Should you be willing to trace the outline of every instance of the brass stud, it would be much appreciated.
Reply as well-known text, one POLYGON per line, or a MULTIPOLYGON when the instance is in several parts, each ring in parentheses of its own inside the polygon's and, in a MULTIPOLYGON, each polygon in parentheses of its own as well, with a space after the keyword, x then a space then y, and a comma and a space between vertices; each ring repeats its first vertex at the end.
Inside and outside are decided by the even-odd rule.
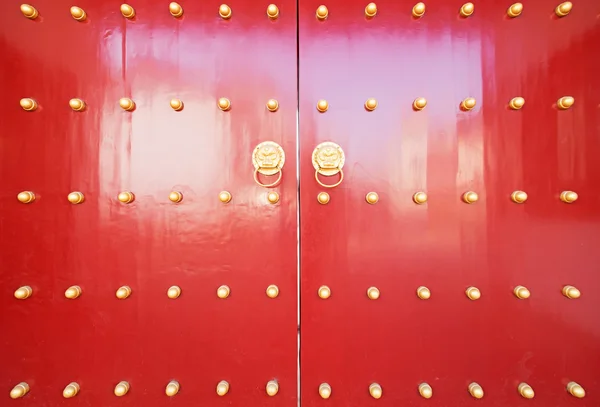
POLYGON ((114 392, 115 396, 120 397, 121 397, 127 394, 130 388, 130 384, 126 381, 120 381, 115 387, 114 392))
POLYGON ((14 292, 14 297, 17 299, 24 300, 28 298, 33 294, 33 289, 29 286, 23 286, 19 288, 14 292))
POLYGON ((567 384, 567 391, 573 396, 577 398, 584 398, 586 393, 582 386, 577 383, 572 381, 567 384))
POLYGON ((31 19, 36 19, 39 14, 36 8, 30 5, 26 4, 21 4, 20 9, 22 13, 26 18, 31 19))
POLYGON ((278 18, 279 14, 279 8, 274 4, 270 4, 267 8, 267 15, 270 19, 274 19, 278 18))
POLYGON ((468 191, 463 194, 462 199, 465 203, 470 204, 474 203, 478 201, 478 194, 472 191, 468 191))
POLYGON ((319 389, 318 389, 320 397, 324 399, 328 399, 331 396, 332 392, 331 386, 327 383, 322 383, 319 385, 319 389))
POLYGON ((465 3, 462 7, 461 5, 460 14, 463 17, 468 17, 473 14, 474 10, 474 4, 469 2, 470 3, 465 3))
POLYGON ((174 203, 178 203, 182 201, 183 197, 182 193, 177 191, 172 191, 169 195, 169 200, 173 202, 174 203))
POLYGON ((122 109, 127 111, 131 111, 134 110, 135 106, 135 102, 132 99, 128 98, 122 98, 119 100, 119 104, 122 109))
POLYGON ((431 293, 429 289, 428 288, 424 286, 421 286, 417 288, 417 295, 420 299, 425 300, 429 299, 431 297, 431 293))
POLYGON ((80 390, 80 386, 79 384, 75 382, 71 382, 64 388, 63 393, 62 392, 64 398, 70 398, 74 397, 78 394, 80 390))
POLYGON ((321 20, 325 20, 328 16, 328 10, 326 6, 325 5, 321 5, 317 8, 316 13, 316 15, 317 19, 321 20))
POLYGON ((370 18, 374 17, 377 13, 377 7, 375 3, 369 3, 365 8, 365 13, 366 17, 370 18))
POLYGON ((275 298, 277 297, 279 293, 279 289, 277 285, 269 285, 266 290, 266 295, 270 298, 275 298))
POLYGON ((331 290, 328 286, 324 285, 322 286, 320 286, 318 290, 318 296, 322 299, 328 299, 331 295, 331 290))
POLYGON ((119 299, 124 299, 128 298, 131 294, 132 293, 132 289, 128 286, 124 285, 126 286, 121 286, 116 292, 116 297, 119 299))
POLYGON ((169 11, 172 16, 176 18, 178 18, 182 16, 183 14, 183 8, 179 4, 175 2, 171 2, 169 5, 169 11))
POLYGON ((366 110, 371 111, 375 110, 377 108, 378 104, 377 100, 373 98, 368 98, 364 105, 364 106, 366 110))
POLYGON ((468 386, 468 390, 472 397, 479 399, 483 398, 484 394, 482 387, 477 383, 473 382, 468 386))
POLYGON ((518 385, 518 391, 519 393, 523 398, 530 399, 534 398, 535 394, 535 393, 531 386, 526 383, 523 382, 518 385))
POLYGON ((417 204, 423 204, 427 202, 428 197, 426 193, 422 192, 416 192, 413 196, 413 201, 417 204))
POLYGON ((573 6, 571 2, 567 1, 562 3, 558 6, 556 7, 555 12, 558 17, 563 17, 567 15, 571 12, 573 6))
POLYGON ((70 12, 73 18, 78 21, 83 21, 85 20, 87 16, 85 12, 82 8, 75 6, 70 7, 70 12))
POLYGON ((514 110, 518 110, 522 108, 524 106, 525 100, 523 97, 514 97, 516 98, 512 98, 509 103, 509 107, 514 110))
POLYGON ((563 202, 567 203, 571 203, 575 202, 578 198, 578 194, 572 191, 562 191, 560 195, 560 200, 563 202))
POLYGON ((180 296, 182 291, 180 287, 175 285, 173 286, 172 286, 167 290, 167 294, 168 298, 172 299, 176 299, 180 296))
POLYGON ((225 285, 221 285, 217 290, 217 294, 218 298, 222 299, 226 299, 230 294, 230 290, 229 286, 225 285))
POLYGON ((526 287, 519 285, 514 288, 513 292, 516 297, 520 299, 525 299, 529 298, 531 294, 529 290, 526 287))
POLYGON ((365 198, 367 202, 368 203, 372 205, 377 203, 379 199, 379 197, 377 193, 375 192, 368 192, 365 198))
POLYGON ((369 392, 371 396, 375 399, 378 399, 382 397, 382 390, 381 386, 377 383, 371 383, 369 387, 369 392))
POLYGON ((565 285, 562 289, 562 294, 566 297, 570 299, 576 299, 580 298, 581 294, 581 293, 576 287, 569 285, 565 285))
POLYGON ((519 16, 522 13, 523 9, 523 4, 521 3, 514 3, 509 7, 507 11, 507 15, 512 18, 519 16))
POLYGON ((380 292, 378 288, 374 287, 369 287, 367 291, 367 295, 369 299, 373 300, 377 300, 380 296, 380 292))
POLYGON ((323 205, 329 203, 330 199, 330 195, 326 192, 320 192, 317 197, 318 202, 323 205))
POLYGON ((132 203, 135 199, 135 195, 132 192, 126 191, 119 193, 117 197, 118 200, 123 203, 126 204, 132 203))
POLYGON ((418 2, 412 9, 412 13, 413 17, 417 18, 421 18, 424 15, 426 8, 425 4, 421 2, 418 2))
POLYGON ((465 292, 466 295, 469 299, 474 301, 479 299, 481 297, 481 293, 479 289, 475 287, 471 286, 472 287, 468 287, 465 292))
POLYGON ((278 110, 279 105, 277 100, 275 99, 269 99, 266 104, 267 109, 272 112, 274 112, 278 110))
POLYGON ((82 192, 75 191, 70 193, 69 193, 67 197, 68 201, 73 204, 79 204, 84 202, 85 198, 82 192))
POLYGON ((280 197, 278 193, 274 191, 272 191, 267 194, 267 199, 269 203, 274 204, 278 203, 280 199, 280 197))
POLYGON ((266 392, 270 397, 274 396, 278 393, 279 387, 278 382, 274 380, 272 380, 268 382, 266 386, 266 392))
POLYGON ((228 393, 229 389, 229 384, 227 381, 223 380, 221 380, 218 384, 216 388, 217 395, 222 396, 226 395, 228 393))
POLYGON ((38 105, 36 101, 34 99, 30 98, 24 98, 20 100, 20 105, 24 111, 34 111, 37 109, 38 105))
POLYGON ((70 99, 69 104, 69 105, 73 111, 79 112, 85 110, 85 108, 86 106, 84 101, 78 98, 77 98, 70 99))
POLYGON ((219 98, 218 103, 218 108, 223 111, 228 111, 231 107, 231 103, 229 99, 222 97, 224 98, 219 98))
POLYGON ((179 391, 180 389, 180 385, 178 381, 174 380, 173 380, 168 383, 166 387, 165 392, 167 396, 172 397, 176 395, 179 391))
POLYGON ((574 103, 574 98, 570 96, 566 96, 558 99, 557 103, 557 107, 562 110, 565 110, 570 108, 574 103))
POLYGON ((432 389, 430 385, 426 383, 421 383, 418 388, 418 390, 420 394, 423 398, 427 399, 431 398, 433 394, 432 389))
POLYGON ((25 382, 20 382, 20 383, 13 387, 13 388, 10 392, 10 396, 12 399, 16 399, 20 398, 24 396, 28 393, 30 389, 29 385, 25 382))
POLYGON ((328 109, 328 102, 325 100, 319 100, 317 104, 317 110, 322 113, 326 112, 328 109))
POLYGON ((231 8, 227 5, 226 4, 222 4, 219 8, 219 14, 223 19, 227 19, 231 18, 232 12, 231 8))
POLYGON ((127 4, 121 4, 120 9, 120 10, 122 14, 125 18, 131 19, 135 17, 135 11, 133 7, 127 4))
POLYGON ((75 299, 77 298, 81 295, 82 291, 81 287, 77 285, 75 285, 70 287, 66 290, 64 294, 67 299, 75 299))
POLYGON ((528 194, 523 191, 514 191, 511 195, 511 199, 514 203, 518 203, 519 204, 524 203, 528 198, 528 194))
POLYGON ((17 196, 18 201, 22 203, 27 204, 33 202, 36 198, 34 193, 30 191, 22 191, 24 192, 20 192, 17 196))
POLYGON ((427 103, 426 99, 422 97, 418 97, 420 98, 416 98, 413 102, 413 109, 418 111, 422 110, 426 107, 427 103))
POLYGON ((183 102, 180 99, 174 98, 170 100, 170 105, 172 109, 176 111, 180 111, 182 110, 184 106, 183 102))
POLYGON ((476 101, 474 98, 470 97, 466 98, 461 102, 461 108, 466 111, 469 111, 473 109, 476 105, 476 101))
POLYGON ((231 201, 232 197, 231 193, 230 193, 227 191, 221 191, 219 194, 219 200, 223 203, 228 203, 231 201))

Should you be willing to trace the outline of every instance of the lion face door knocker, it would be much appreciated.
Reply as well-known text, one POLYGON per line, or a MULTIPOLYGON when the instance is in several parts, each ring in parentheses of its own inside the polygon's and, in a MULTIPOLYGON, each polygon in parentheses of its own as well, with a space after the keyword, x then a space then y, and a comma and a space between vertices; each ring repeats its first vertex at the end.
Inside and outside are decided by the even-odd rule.
POLYGON ((272 188, 276 186, 281 182, 282 176, 282 171, 285 161, 285 154, 281 146, 272 141, 266 141, 257 145, 253 152, 252 159, 255 170, 254 173, 254 180, 259 185, 266 188, 272 188), (278 174, 277 178, 272 184, 262 184, 259 179, 259 174, 266 176, 273 176, 278 174))
POLYGON ((342 149, 338 144, 331 142, 324 142, 318 145, 317 145, 312 155, 312 160, 315 171, 315 178, 318 184, 326 188, 333 188, 339 186, 344 179, 343 168, 345 160, 345 155, 342 149), (319 174, 328 177, 336 175, 339 173, 340 175, 339 181, 333 184, 325 184, 319 180, 319 174))

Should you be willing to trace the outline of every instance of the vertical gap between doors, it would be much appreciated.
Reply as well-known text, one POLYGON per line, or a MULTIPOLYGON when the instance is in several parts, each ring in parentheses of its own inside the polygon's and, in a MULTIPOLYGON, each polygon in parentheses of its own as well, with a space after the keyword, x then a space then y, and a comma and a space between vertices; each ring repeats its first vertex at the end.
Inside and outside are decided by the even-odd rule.
POLYGON ((300 59, 299 36, 299 2, 302 0, 296 0, 296 81, 297 90, 296 131, 296 163, 297 195, 296 204, 297 212, 297 328, 297 406, 301 407, 301 366, 300 368, 301 361, 300 357, 301 351, 301 337, 300 333, 301 315, 301 260, 301 242, 300 219, 300 208, 301 204, 300 199, 300 134, 299 122, 300 114, 299 110, 300 102, 300 59))

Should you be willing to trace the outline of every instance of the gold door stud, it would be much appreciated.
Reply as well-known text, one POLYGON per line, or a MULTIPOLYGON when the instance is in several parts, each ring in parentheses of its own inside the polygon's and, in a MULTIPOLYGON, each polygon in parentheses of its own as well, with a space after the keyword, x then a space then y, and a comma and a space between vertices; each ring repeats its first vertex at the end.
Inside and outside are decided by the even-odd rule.
MULTIPOLYGON (((476 105, 476 101, 474 98, 470 97, 468 97, 463 100, 460 105, 462 110, 469 111, 473 109, 476 105)), ((467 3, 470 4, 472 3, 467 3)))
POLYGON ((75 382, 71 382, 64 388, 63 393, 62 392, 64 398, 70 398, 74 397, 78 394, 80 390, 80 386, 79 384, 75 382))
POLYGON ((221 396, 225 396, 228 393, 229 389, 230 386, 228 382, 224 380, 222 380, 217 384, 216 391, 217 395, 221 396))
POLYGON ((417 295, 420 299, 425 300, 429 299, 431 297, 431 293, 429 289, 428 288, 424 286, 421 286, 417 288, 417 295))
POLYGON ((378 202, 379 198, 378 194, 375 192, 368 192, 365 198, 366 202, 372 205, 376 204, 378 202))
POLYGON ((227 19, 231 18, 232 14, 232 11, 230 7, 226 4, 222 4, 219 8, 219 14, 223 19, 227 19))
POLYGON ((71 286, 66 290, 64 294, 67 299, 75 299, 79 297, 81 295, 82 291, 81 287, 77 285, 72 285, 74 286, 71 286))
POLYGON ((24 300, 32 296, 33 292, 32 288, 29 286, 22 286, 17 289, 14 293, 14 297, 17 299, 24 300))
POLYGON ((85 12, 82 8, 76 6, 72 6, 70 9, 71 16, 76 20, 79 21, 85 21, 87 16, 85 12))
POLYGON ((117 288, 116 294, 115 294, 118 299, 124 299, 128 298, 131 294, 132 293, 132 289, 128 286, 124 285, 126 286, 121 286, 118 290, 117 288))
POLYGON ((26 395, 30 390, 30 389, 29 385, 25 382, 20 382, 20 383, 13 387, 13 388, 10 392, 10 397, 13 399, 17 399, 22 397, 26 395))
POLYGON ((382 387, 377 383, 372 383, 369 387, 369 392, 372 398, 379 399, 382 397, 382 387))
POLYGON ((478 201, 478 194, 472 191, 468 191, 463 194, 462 199, 465 203, 470 204, 472 204, 478 201))
POLYGON ((330 202, 330 195, 326 192, 321 192, 317 195, 317 199, 320 204, 324 205, 330 202))
POLYGON ((278 193, 274 191, 270 191, 267 195, 267 199, 269 203, 274 204, 278 203, 280 199, 280 197, 278 193))
POLYGON ((135 196, 132 192, 126 191, 125 191, 118 194, 117 199, 122 203, 127 204, 131 203, 135 200, 135 196))
POLYGON ((172 191, 169 195, 169 200, 174 203, 178 203, 182 201, 183 197, 183 195, 181 192, 177 191, 172 191))
POLYGON ((224 97, 218 99, 218 108, 223 111, 227 111, 230 110, 231 106, 231 103, 229 99, 224 97))
POLYGON ((28 4, 23 4, 19 7, 22 13, 25 17, 29 19, 33 19, 37 18, 39 14, 36 8, 28 4))
POLYGON ((514 110, 518 110, 522 108, 523 107, 525 103, 525 99, 522 97, 515 97, 511 99, 509 103, 509 107, 514 110))
POLYGON ((82 192, 75 191, 68 194, 67 199, 70 203, 76 205, 84 202, 85 198, 82 192))
POLYGON ((507 15, 512 18, 518 17, 522 13, 523 9, 523 4, 521 3, 514 3, 509 7, 507 11, 507 15))
POLYGON ((127 111, 131 111, 135 109, 135 102, 130 98, 121 98, 119 101, 119 105, 123 110, 127 111))
POLYGON ((331 395, 332 394, 332 390, 331 386, 327 383, 321 383, 318 390, 320 397, 324 399, 328 399, 331 395))
POLYGON ((511 195, 511 199, 514 203, 518 203, 519 204, 523 203, 527 200, 528 196, 524 191, 514 191, 511 195))
POLYGON ((274 4, 270 4, 267 8, 267 15, 270 19, 274 19, 278 18, 279 14, 279 8, 274 4))
POLYGON ((120 397, 125 396, 128 392, 130 388, 130 384, 126 381, 121 381, 115 386, 114 391, 115 396, 120 397))
POLYGON ((125 18, 131 19, 135 17, 135 11, 133 7, 127 4, 121 4, 120 9, 120 10, 122 14, 125 18))
POLYGON ((322 99, 317 102, 317 106, 316 107, 319 112, 323 113, 327 111, 329 106, 327 101, 323 99, 322 99))
POLYGON ((277 111, 279 107, 279 104, 277 100, 275 99, 269 99, 266 104, 266 108, 270 111, 273 112, 277 111))
POLYGON ((279 289, 277 285, 269 285, 266 290, 266 295, 270 298, 275 298, 277 297, 279 293, 279 289))
POLYGON ((535 394, 535 393, 531 386, 526 383, 523 382, 518 385, 518 391, 519 393, 523 398, 530 399, 534 398, 535 394))
POLYGON ((276 395, 278 393, 279 387, 278 382, 274 380, 272 380, 268 382, 266 386, 266 391, 267 395, 271 396, 271 397, 276 395))
POLYGON ((424 192, 418 191, 420 192, 416 192, 413 196, 413 202, 420 205, 426 203, 428 198, 427 194, 424 192))
POLYGON ((317 8, 316 13, 316 15, 317 19, 322 20, 323 20, 327 19, 328 15, 328 10, 326 6, 325 5, 321 5, 317 8))
POLYGON ((585 397, 586 393, 582 386, 577 383, 572 381, 567 384, 567 391, 573 396, 577 398, 581 398, 585 397))
POLYGON ((526 299, 530 297, 531 295, 530 291, 525 287, 520 285, 519 285, 514 288, 513 292, 516 297, 520 299, 526 299))
POLYGON ((183 14, 183 8, 179 4, 175 2, 171 2, 169 5, 169 11, 172 16, 176 18, 178 18, 182 16, 183 14))
POLYGON ((562 97, 557 100, 557 107, 562 110, 564 110, 568 109, 573 106, 574 102, 574 98, 570 96, 564 96, 566 97, 562 97))
POLYGON ((174 98, 170 100, 170 107, 175 111, 180 111, 182 110, 184 106, 183 102, 180 99, 174 98))
POLYGON ((418 390, 420 394, 422 397, 427 399, 431 398, 433 394, 432 389, 430 385, 426 383, 421 383, 418 388, 418 390))
POLYGON ((375 16, 377 13, 377 6, 374 2, 370 3, 365 7, 365 15, 367 18, 371 18, 375 16))
POLYGON ((576 192, 570 191, 562 191, 560 195, 560 200, 565 203, 571 203, 575 202, 578 198, 578 194, 576 192))
POLYGON ((73 111, 79 112, 85 110, 86 105, 84 101, 78 98, 74 98, 69 100, 69 105, 73 111))
POLYGON ((417 18, 421 18, 424 14, 426 10, 426 7, 424 3, 422 2, 418 2, 412 9, 412 13, 413 17, 417 18))
POLYGON ((562 289, 562 294, 567 298, 572 299, 576 299, 580 298, 581 294, 581 292, 575 287, 571 285, 565 285, 562 289))
POLYGON ((180 296, 182 291, 180 287, 175 285, 173 286, 172 286, 167 290, 167 294, 168 298, 172 299, 176 299, 180 296))
POLYGON ((217 290, 217 297, 221 299, 226 299, 230 294, 230 290, 229 286, 225 285, 221 285, 217 290))
POLYGON ((331 294, 331 290, 328 286, 324 285, 323 285, 319 287, 318 291, 318 295, 321 299, 325 299, 329 298, 331 294))
POLYGON ((559 17, 563 17, 567 15, 571 12, 573 5, 571 2, 567 1, 562 3, 557 6, 555 10, 555 14, 559 17))
POLYGON ((174 396, 178 393, 180 389, 180 385, 178 381, 174 380, 171 380, 167 385, 165 390, 165 394, 170 397, 174 396))
POLYGON ((463 17, 468 17, 472 15, 474 11, 474 4, 469 2, 470 3, 465 3, 460 9, 460 15, 463 17))
POLYGON ((380 292, 378 288, 374 287, 370 287, 369 289, 368 287, 367 294, 368 298, 372 300, 377 300, 380 296, 380 292))
POLYGON ((481 297, 481 293, 479 289, 475 287, 471 286, 466 289, 465 293, 468 298, 473 301, 477 300, 481 297))
POLYGON ((37 109, 38 105, 36 101, 34 99, 30 98, 24 98, 20 100, 20 105, 23 110, 28 111, 34 111, 37 109))
POLYGON ((413 101, 413 109, 418 111, 422 110, 426 107, 427 103, 427 101, 425 98, 421 97, 417 98, 413 101))
POLYGON ((22 191, 24 192, 20 192, 17 196, 17 200, 22 203, 27 204, 34 202, 36 198, 34 193, 30 191, 22 191))
POLYGON ((378 104, 377 100, 373 98, 368 98, 364 105, 364 106, 366 110, 371 111, 375 110, 377 108, 378 104))
POLYGON ((472 397, 479 399, 483 398, 484 394, 482 387, 477 383, 473 382, 468 386, 468 390, 472 397))
POLYGON ((228 203, 231 201, 232 197, 231 193, 227 191, 221 191, 219 194, 219 200, 223 203, 228 203))

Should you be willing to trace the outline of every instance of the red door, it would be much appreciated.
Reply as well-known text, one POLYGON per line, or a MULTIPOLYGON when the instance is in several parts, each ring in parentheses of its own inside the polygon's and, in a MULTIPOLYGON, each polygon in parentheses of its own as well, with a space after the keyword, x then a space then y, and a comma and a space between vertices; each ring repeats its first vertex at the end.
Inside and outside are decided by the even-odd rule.
POLYGON ((301 217, 301 399, 304 406, 510 406, 600 406, 600 281, 597 270, 600 259, 600 191, 600 80, 599 27, 600 3, 592 0, 574 1, 567 16, 556 16, 558 1, 530 0, 512 8, 514 18, 506 14, 512 2, 483 1, 463 6, 463 1, 426 0, 424 9, 414 1, 378 0, 375 8, 366 1, 299 0, 301 217), (314 149, 322 142, 336 143, 319 147, 313 167, 314 149))
POLYGON ((0 164, 2 184, 0 199, 0 336, 0 406, 129 406, 254 405, 295 407, 297 403, 297 359, 296 68, 296 3, 292 0, 278 1, 279 15, 267 16, 267 5, 233 0, 220 12, 220 1, 180 1, 180 8, 166 1, 132 0, 129 8, 114 0, 34 0, 35 11, 11 0, 0 5, 0 43, 3 96, 0 100, 0 164), (253 181, 254 163, 259 164, 258 180, 265 185, 283 177, 276 188, 261 187, 253 181), (253 158, 255 147, 264 142, 276 142, 262 147, 253 158))

